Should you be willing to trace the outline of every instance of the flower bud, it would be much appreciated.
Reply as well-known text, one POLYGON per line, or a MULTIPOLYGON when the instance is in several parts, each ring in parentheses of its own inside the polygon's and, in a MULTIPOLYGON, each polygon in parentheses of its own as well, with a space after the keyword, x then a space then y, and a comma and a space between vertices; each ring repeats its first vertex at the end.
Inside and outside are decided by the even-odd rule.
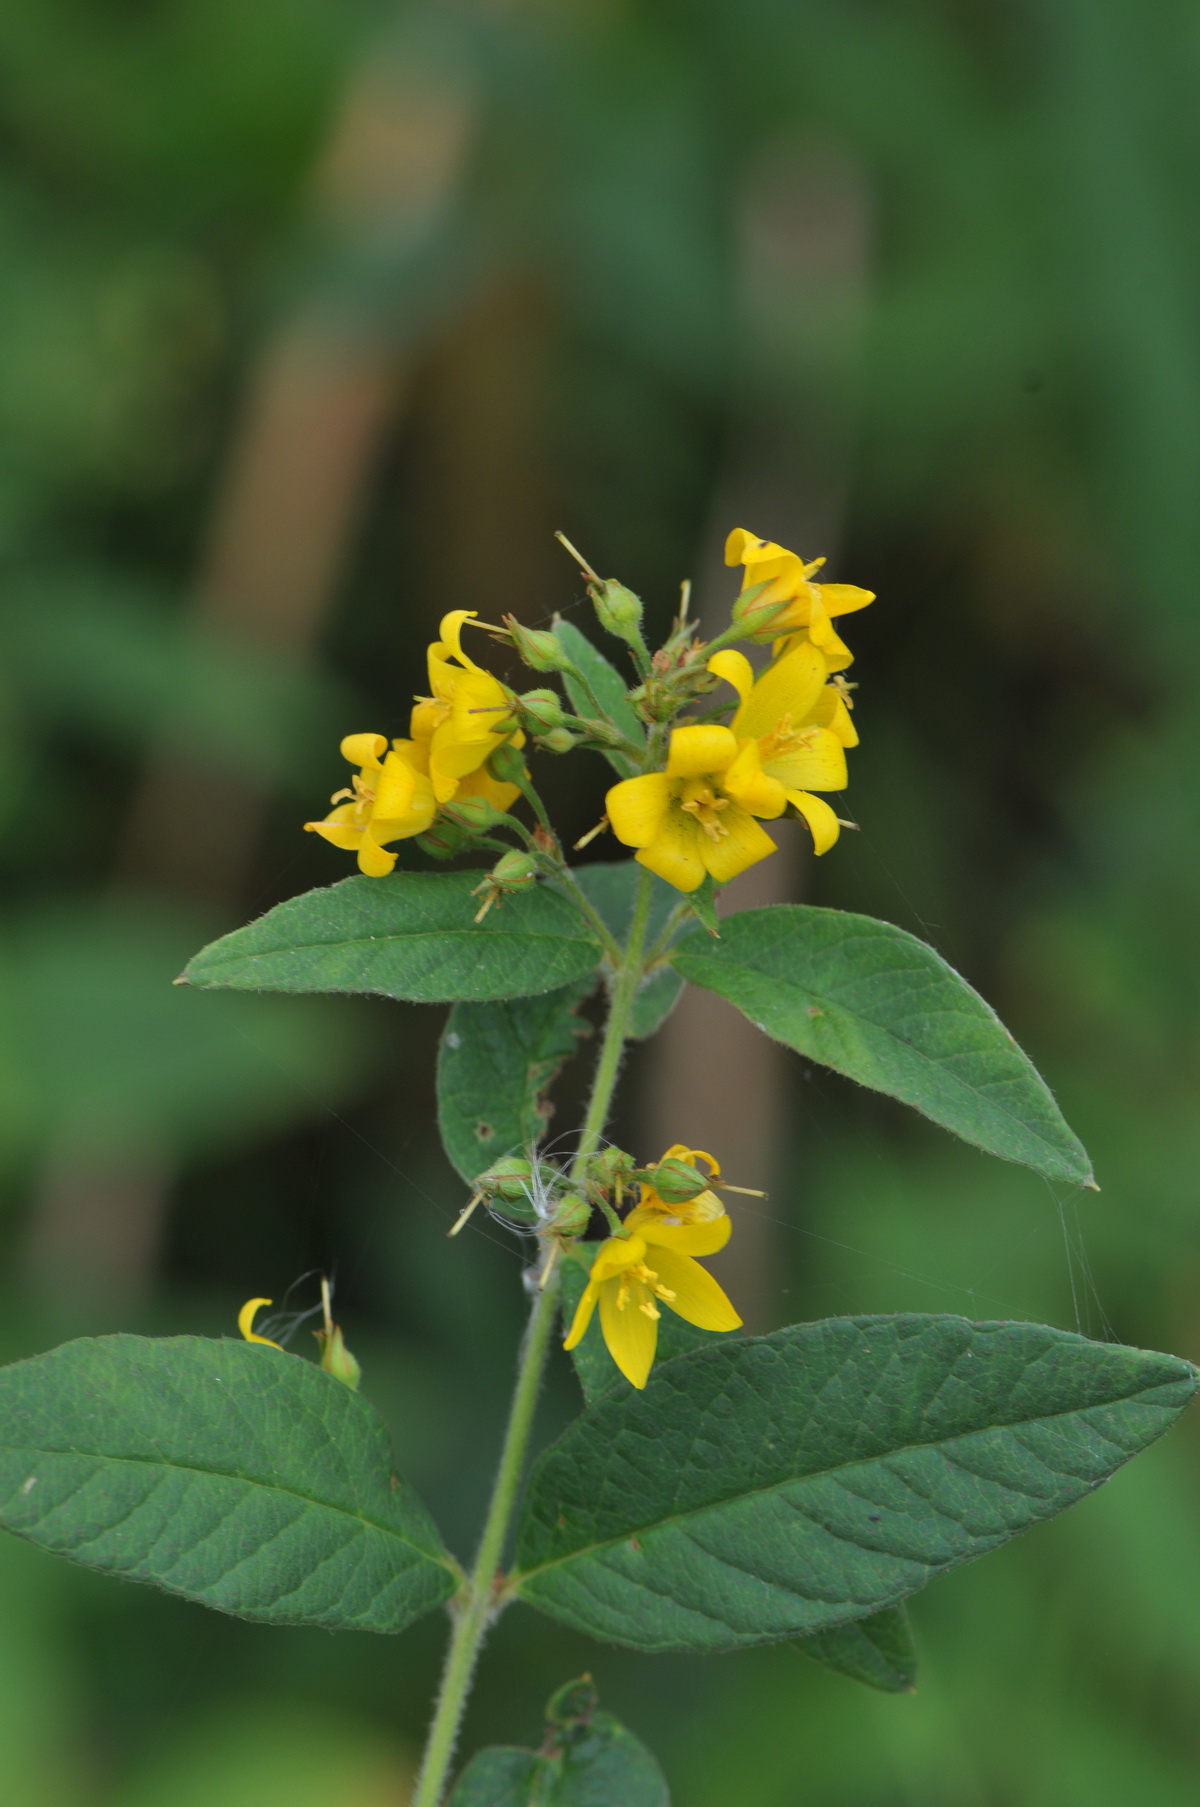
POLYGON ((524 763, 519 752, 506 742, 492 752, 486 763, 487 770, 493 778, 502 783, 519 784, 527 777, 524 763))
POLYGON ((550 1221, 550 1228, 562 1236, 578 1237, 586 1231, 591 1215, 591 1206, 583 1197, 572 1193, 563 1197, 550 1221))
POLYGON ((470 838, 470 832, 456 823, 444 817, 439 817, 428 831, 416 838, 416 845, 434 858, 442 859, 452 857, 461 851, 470 838))
POLYGON ((754 586, 742 592, 733 604, 732 618, 743 630, 746 637, 757 643, 764 643, 776 638, 784 631, 779 620, 792 607, 792 597, 772 598, 773 582, 754 586))
POLYGON ((521 659, 533 670, 548 672, 573 670, 573 665, 553 632, 526 628, 509 615, 503 618, 504 624, 521 659))
POLYGON ((320 1330, 315 1333, 321 1350, 320 1365, 324 1371, 355 1390, 359 1387, 361 1376, 361 1365, 346 1346, 341 1328, 334 1323, 328 1331, 320 1330))
POLYGON ((491 882, 498 888, 506 891, 524 889, 535 881, 538 870, 537 861, 530 853, 514 850, 499 857, 489 876, 491 882))
POLYGON ((689 1203, 701 1193, 710 1189, 713 1181, 703 1175, 692 1165, 675 1156, 669 1156, 645 1173, 647 1181, 664 1204, 683 1205, 689 1203))
POLYGON ((539 745, 545 749, 557 754, 568 752, 579 743, 579 737, 573 734, 567 728, 559 726, 539 736, 539 745))
POLYGON ((503 812, 498 811, 482 797, 469 796, 443 804, 440 814, 441 821, 463 830, 470 834, 481 833, 507 819, 503 812))
POLYGON ((538 689, 522 694, 518 699, 523 725, 531 732, 538 735, 561 727, 564 719, 564 713, 560 699, 554 691, 547 689, 538 689))
POLYGON ((587 587, 601 625, 608 631, 630 642, 641 642, 640 628, 643 612, 642 602, 633 592, 615 580, 602 580, 587 587))

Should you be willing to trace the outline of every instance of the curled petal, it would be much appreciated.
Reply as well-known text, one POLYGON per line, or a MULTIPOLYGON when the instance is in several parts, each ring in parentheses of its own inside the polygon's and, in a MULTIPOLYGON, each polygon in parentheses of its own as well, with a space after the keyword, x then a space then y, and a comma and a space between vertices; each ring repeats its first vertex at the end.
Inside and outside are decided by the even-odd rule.
POLYGON ((610 1281, 600 1288, 600 1316, 605 1342, 616 1365, 635 1388, 643 1389, 649 1376, 657 1346, 658 1320, 640 1309, 641 1303, 651 1303, 648 1291, 635 1281, 628 1285, 623 1307, 619 1304, 621 1289, 620 1281, 610 1281))
POLYGON ((833 685, 827 685, 813 712, 813 717, 816 723, 828 729, 845 749, 859 745, 859 738, 845 700, 833 685))
POLYGON ((380 877, 388 875, 395 866, 397 855, 385 849, 373 836, 373 824, 364 831, 361 843, 358 848, 358 864, 361 871, 367 876, 380 877))
POLYGON ((736 805, 723 814, 721 820, 726 832, 717 842, 703 837, 701 851, 705 867, 717 884, 725 884, 744 870, 776 851, 776 845, 751 815, 736 805))
POLYGON ((708 660, 706 670, 730 683, 744 703, 754 683, 754 672, 749 660, 743 653, 735 649, 726 649, 715 654, 708 660))
POLYGON ((354 819, 358 809, 357 804, 345 803, 332 810, 325 820, 304 823, 304 829, 309 832, 315 832, 335 846, 348 851, 357 850, 363 833, 362 824, 357 824, 354 819))
POLYGON ((671 799, 670 783, 665 773, 646 774, 625 780, 612 787, 606 795, 605 806, 613 832, 625 845, 643 848, 649 846, 661 832, 671 799))
POLYGON ((757 741, 752 739, 744 742, 737 758, 724 776, 723 789, 743 809, 758 817, 773 819, 781 816, 786 808, 786 795, 783 787, 776 778, 768 775, 762 769, 757 741))
POLYGON ((461 630, 466 621, 477 618, 478 611, 459 609, 448 612, 439 623, 439 641, 430 647, 431 656, 436 645, 442 659, 454 658, 467 668, 478 669, 461 648, 461 630))
POLYGON ((340 744, 341 755, 350 764, 364 768, 377 767, 389 744, 383 735, 368 733, 356 733, 344 737, 340 744))
POLYGON ((718 1283, 698 1262, 672 1248, 655 1248, 653 1261, 659 1281, 676 1296, 668 1302, 670 1309, 697 1327, 712 1331, 727 1331, 740 1328, 742 1320, 718 1283))
POLYGON ((830 849, 837 840, 840 832, 840 823, 834 811, 823 799, 802 791, 788 791, 788 801, 804 818, 812 832, 815 852, 819 856, 830 849))
POLYGON ((716 724, 692 724, 673 730, 670 739, 666 776, 673 778, 698 777, 725 771, 737 756, 738 743, 730 729, 716 724))
POLYGON ((252 1327, 254 1318, 261 1307, 268 1306, 273 1302, 270 1298, 251 1298, 241 1309, 238 1316, 238 1326, 243 1338, 249 1342, 280 1349, 282 1346, 268 1338, 254 1334, 252 1327))

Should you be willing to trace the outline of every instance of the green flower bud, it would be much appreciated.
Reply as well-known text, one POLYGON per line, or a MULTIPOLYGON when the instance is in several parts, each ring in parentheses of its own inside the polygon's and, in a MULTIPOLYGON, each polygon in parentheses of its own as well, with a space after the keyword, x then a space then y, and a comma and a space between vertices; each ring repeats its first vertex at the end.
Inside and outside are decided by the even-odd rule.
POLYGON ((476 796, 469 796, 443 805, 440 814, 440 821, 460 828, 470 834, 481 833, 507 819, 505 815, 484 799, 476 796))
POLYGON ((602 580, 587 587, 601 625, 608 631, 630 642, 641 642, 640 628, 643 614, 643 603, 633 592, 615 580, 602 580))
POLYGON ((775 625, 779 617, 791 607, 791 598, 768 600, 772 585, 764 583, 752 587, 742 592, 732 606, 732 620, 744 629, 745 637, 757 643, 765 643, 776 638, 782 630, 775 625))
POLYGON ((557 754, 568 752, 579 743, 579 737, 573 734, 566 727, 557 727, 539 736, 539 744, 547 750, 557 754))
POLYGON ((529 853, 515 850, 501 856, 488 876, 493 884, 501 890, 513 890, 526 888, 536 880, 538 869, 537 860, 529 853))
POLYGON ((493 778, 504 783, 521 783, 526 777, 524 762, 519 752, 507 742, 492 752, 487 761, 487 769, 493 778))
POLYGON ((518 698, 522 719, 522 725, 534 733, 538 734, 561 727, 564 719, 564 713, 560 699, 554 691, 547 689, 538 689, 523 694, 518 698))
POLYGON ((324 1371, 355 1390, 359 1387, 361 1376, 361 1366, 354 1356, 346 1347, 341 1328, 334 1323, 328 1331, 320 1330, 315 1333, 321 1350, 320 1365, 324 1371))
POLYGON ((535 671, 569 671, 575 669, 553 632, 525 628, 509 614, 502 619, 522 661, 535 671))
POLYGON ((585 1199, 577 1194, 568 1194, 560 1201, 549 1226, 561 1236, 578 1237, 586 1231, 591 1215, 591 1207, 585 1199))
POLYGON ((460 852, 471 837, 468 831, 449 819, 440 816, 427 832, 416 838, 416 844, 425 852, 438 859, 449 858, 460 852))
POLYGON ((646 1171, 644 1176, 659 1198, 666 1204, 681 1205, 689 1203, 701 1193, 710 1189, 712 1182, 689 1163, 672 1156, 661 1161, 654 1167, 646 1171))

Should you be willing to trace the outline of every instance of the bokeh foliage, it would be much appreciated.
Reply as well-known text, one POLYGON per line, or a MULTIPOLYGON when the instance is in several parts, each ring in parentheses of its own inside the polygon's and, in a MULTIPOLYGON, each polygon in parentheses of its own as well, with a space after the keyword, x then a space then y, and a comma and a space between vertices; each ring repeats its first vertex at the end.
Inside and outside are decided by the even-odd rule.
MULTIPOLYGON (((989 1164, 832 1080, 795 1081, 788 1183, 773 1198, 788 1316, 912 1308, 1030 1317, 1196 1356, 1200 623, 1192 592, 1200 547, 1200 255, 1194 211, 1196 19, 1164 0, 607 3, 484 8, 14 0, 3 12, 0 344, 0 790, 5 1010, 0 1082, 9 1356, 89 1330, 231 1331, 237 1303, 318 1263, 335 1265, 371 1395, 392 1422, 409 1474, 462 1551, 476 1519, 519 1301, 516 1260, 485 1237, 441 1240, 460 1195, 434 1141, 432 1073, 439 1013, 172 992, 169 981, 199 941, 338 871, 297 825, 342 780, 333 746, 348 726, 400 731, 428 630, 453 605, 542 622, 580 593, 548 541, 557 525, 667 614, 684 573, 714 581, 714 544, 734 503, 762 533, 838 532, 833 573, 881 593, 856 638, 862 735, 849 798, 863 830, 805 878, 807 899, 875 913, 924 934, 989 997, 1052 1079, 1103 1188, 1080 1196, 989 1164), (258 646, 194 610, 196 574, 267 345, 295 319, 399 372, 315 659, 258 646), (266 797, 253 858, 232 890, 189 886, 130 829, 146 770, 165 744, 198 781, 266 797), (88 1286, 51 1231, 99 1193, 170 1201, 125 1295, 88 1286), (434 203, 409 171, 425 152, 452 170, 434 203)), ((655 1742, 680 1807, 791 1802, 1183 1807, 1195 1794, 1200 1568, 1195 1451, 1185 1429, 1065 1520, 934 1589, 916 1611, 923 1681, 916 1698, 878 1699, 780 1649, 705 1664, 602 1654, 530 1615, 501 1624, 467 1742, 536 1742, 541 1700, 590 1663, 609 1707, 655 1742)), ((437 1627, 394 1643, 236 1625, 80 1575, 5 1543, 0 1756, 18 1807, 184 1807, 203 1799, 370 1807, 397 1797, 436 1671, 437 1627)), ((190 784, 150 818, 164 841, 189 831, 190 784)), ((560 802, 589 828, 606 775, 597 760, 594 796, 560 802)))

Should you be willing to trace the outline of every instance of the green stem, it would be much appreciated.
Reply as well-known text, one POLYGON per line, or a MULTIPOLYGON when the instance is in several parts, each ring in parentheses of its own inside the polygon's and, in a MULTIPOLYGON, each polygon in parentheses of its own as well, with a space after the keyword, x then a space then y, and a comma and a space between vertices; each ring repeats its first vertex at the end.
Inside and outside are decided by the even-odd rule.
MULTIPOLYGON (((481 1644, 498 1610, 497 1581, 526 1457, 540 1383, 556 1319, 561 1282, 556 1265, 536 1295, 519 1364, 506 1432, 479 1547, 469 1580, 454 1607, 454 1626, 422 1766, 410 1807, 440 1807, 481 1644)), ((618 963, 612 998, 575 1168, 598 1147, 610 1109, 637 989, 642 976, 644 947, 653 886, 652 873, 643 870, 638 887, 628 941, 618 963)))
POLYGON ((524 1465, 541 1378, 558 1309, 560 1281, 556 1270, 536 1295, 523 1348, 502 1451, 479 1548, 465 1594, 456 1609, 454 1627, 422 1767, 411 1807, 439 1807, 481 1645, 496 1611, 495 1586, 524 1465))
POLYGON ((568 892, 571 900, 600 942, 615 971, 619 969, 625 955, 601 916, 589 900, 576 879, 571 868, 565 864, 555 867, 555 874, 568 892))

